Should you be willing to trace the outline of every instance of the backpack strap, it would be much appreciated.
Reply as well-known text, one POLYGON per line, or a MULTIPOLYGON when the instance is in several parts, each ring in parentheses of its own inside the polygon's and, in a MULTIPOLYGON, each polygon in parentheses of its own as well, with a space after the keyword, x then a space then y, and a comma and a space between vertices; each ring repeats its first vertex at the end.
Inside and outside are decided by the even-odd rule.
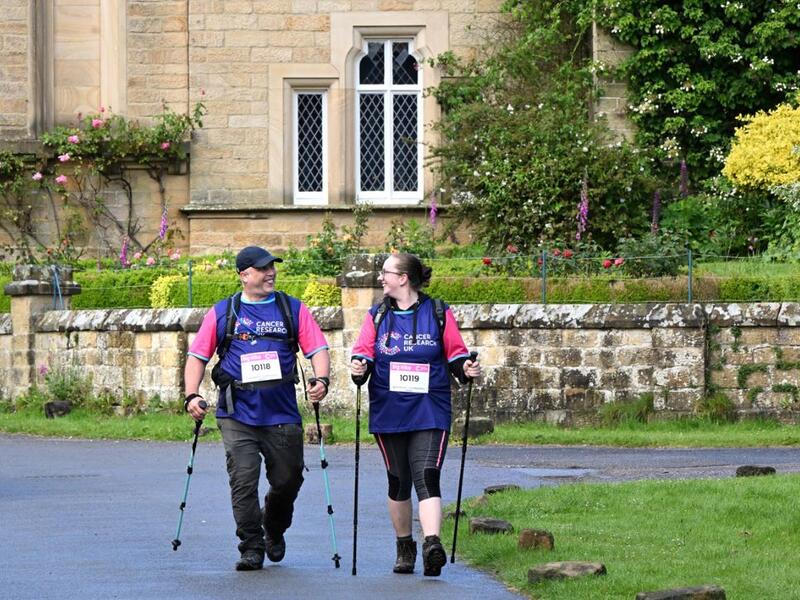
POLYGON ((217 352, 220 360, 221 360, 230 347, 233 337, 236 319, 241 307, 241 292, 236 292, 234 295, 228 298, 226 313, 226 321, 225 334, 217 348, 217 352))
POLYGON ((382 302, 378 306, 375 314, 373 318, 373 322, 375 329, 376 335, 380 325, 386 316, 386 315, 390 309, 391 301, 387 295, 382 302))
POLYGON ((445 303, 440 299, 436 298, 432 298, 434 305, 434 309, 437 321, 439 333, 439 339, 443 354, 444 354, 444 339, 443 339, 446 321, 445 311, 446 311, 445 303))
POLYGON ((275 296, 284 324, 287 329, 287 342, 295 355, 299 351, 298 336, 297 329, 295 325, 291 308, 291 304, 286 293, 280 291, 276 291, 275 296))

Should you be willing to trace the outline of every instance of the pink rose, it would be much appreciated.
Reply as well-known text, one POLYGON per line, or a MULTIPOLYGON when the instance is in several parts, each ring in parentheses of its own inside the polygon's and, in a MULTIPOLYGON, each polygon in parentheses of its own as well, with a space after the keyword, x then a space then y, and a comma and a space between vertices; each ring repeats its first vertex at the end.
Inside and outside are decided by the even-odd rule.
POLYGON ((63 175, 60 175, 55 178, 55 182, 60 185, 62 185, 66 184, 68 180, 67 176, 63 175))
POLYGON ((180 251, 178 250, 176 250, 176 251, 170 254, 169 258, 174 261, 176 261, 180 259, 181 257, 180 251))
POLYGON ((553 256, 557 257, 561 255, 561 252, 559 248, 555 248, 553 251, 553 256))
POLYGON ((99 119, 95 118, 96 119, 92 119, 91 123, 92 127, 96 129, 99 128, 103 127, 105 123, 103 119, 99 119))
POLYGON ((37 172, 33 174, 32 178, 34 181, 38 181, 42 180, 43 176, 42 173, 37 171, 37 172))
POLYGON ((66 154, 59 155, 58 158, 60 162, 68 162, 70 159, 71 158, 69 153, 64 153, 66 154))
POLYGON ((620 266, 624 264, 624 258, 619 257, 621 258, 616 258, 614 261, 614 265, 616 266, 620 266))
POLYGON ((141 259, 142 255, 142 253, 137 251, 133 256, 134 259, 137 260, 141 259))
POLYGON ((150 256, 149 256, 146 261, 146 263, 149 267, 150 266, 154 265, 156 261, 154 257, 150 256))
POLYGON ((518 247, 513 244, 508 244, 506 250, 507 252, 512 253, 517 253, 518 251, 518 247))
POLYGON ((73 144, 77 144, 81 141, 78 135, 72 135, 67 138, 69 143, 73 144))
POLYGON ((170 142, 166 141, 168 142, 162 142, 160 146, 162 150, 168 150, 170 147, 170 142))

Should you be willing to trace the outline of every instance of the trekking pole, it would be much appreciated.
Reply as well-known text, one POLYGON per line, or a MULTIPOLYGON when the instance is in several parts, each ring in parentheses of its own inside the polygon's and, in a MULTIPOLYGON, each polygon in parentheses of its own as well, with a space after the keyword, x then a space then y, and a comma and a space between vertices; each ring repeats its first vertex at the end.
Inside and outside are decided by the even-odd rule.
MULTIPOLYGON (((455 522, 453 536, 453 543, 450 562, 454 564, 455 558, 459 518, 461 510, 461 503, 463 480, 468 435, 470 411, 473 383, 473 379, 471 377, 468 384, 468 393, 463 434, 461 459, 459 481, 457 495, 457 502, 455 516, 455 522)), ((469 360, 473 362, 477 359, 478 353, 474 351, 470 353, 469 360)))
POLYGON ((357 575, 357 537, 358 515, 358 497, 359 475, 360 430, 361 389, 361 385, 357 385, 356 403, 355 458, 354 494, 353 515, 353 548, 352 571, 353 576, 357 575))
MULTIPOLYGON (((321 427, 319 409, 319 402, 313 402, 312 404, 315 414, 316 424, 319 441, 320 457, 322 471, 325 489, 325 493, 332 545, 334 553, 332 559, 335 564, 335 568, 340 568, 340 562, 341 558, 338 553, 333 515, 334 511, 332 506, 329 481, 327 470, 328 464, 325 455, 323 437, 321 427)), ((308 401, 308 393, 306 388, 304 371, 300 369, 303 380, 303 387, 307 403, 308 401)), ((317 381, 317 377, 312 377, 307 381, 312 385, 317 381)))
MULTIPOLYGON (((176 551, 181 544, 180 535, 188 493, 190 480, 193 470, 193 466, 200 428, 204 419, 195 420, 194 436, 189 461, 187 467, 187 476, 182 501, 180 505, 180 514, 175 538, 172 542, 173 551, 176 551)), ((201 400, 197 403, 204 411, 208 406, 205 400, 201 400)))

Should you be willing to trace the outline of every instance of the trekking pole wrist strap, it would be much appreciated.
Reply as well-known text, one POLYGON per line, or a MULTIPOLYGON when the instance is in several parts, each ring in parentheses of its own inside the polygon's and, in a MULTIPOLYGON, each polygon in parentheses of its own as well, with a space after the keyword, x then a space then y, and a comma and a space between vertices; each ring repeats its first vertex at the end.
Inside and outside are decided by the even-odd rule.
POLYGON ((184 410, 188 412, 188 406, 191 401, 196 398, 203 398, 201 394, 196 393, 192 393, 192 394, 187 395, 184 400, 184 410))
POLYGON ((314 385, 318 381, 322 383, 325 387, 325 394, 327 395, 330 385, 330 381, 329 377, 322 376, 318 377, 315 376, 309 379, 309 384, 314 385))

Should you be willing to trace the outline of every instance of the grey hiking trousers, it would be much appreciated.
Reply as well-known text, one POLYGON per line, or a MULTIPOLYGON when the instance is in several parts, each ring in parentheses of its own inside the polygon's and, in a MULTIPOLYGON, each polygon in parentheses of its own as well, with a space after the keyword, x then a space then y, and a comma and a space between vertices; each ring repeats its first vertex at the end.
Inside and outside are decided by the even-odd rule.
POLYGON ((244 424, 229 418, 218 419, 226 455, 226 462, 231 492, 232 509, 237 528, 236 533, 240 540, 239 551, 254 550, 264 553, 265 548, 265 531, 274 539, 278 539, 291 524, 294 503, 304 479, 303 438, 302 427, 297 424, 288 424, 258 427, 244 424), (269 488, 262 511, 258 494, 262 456, 269 488))

